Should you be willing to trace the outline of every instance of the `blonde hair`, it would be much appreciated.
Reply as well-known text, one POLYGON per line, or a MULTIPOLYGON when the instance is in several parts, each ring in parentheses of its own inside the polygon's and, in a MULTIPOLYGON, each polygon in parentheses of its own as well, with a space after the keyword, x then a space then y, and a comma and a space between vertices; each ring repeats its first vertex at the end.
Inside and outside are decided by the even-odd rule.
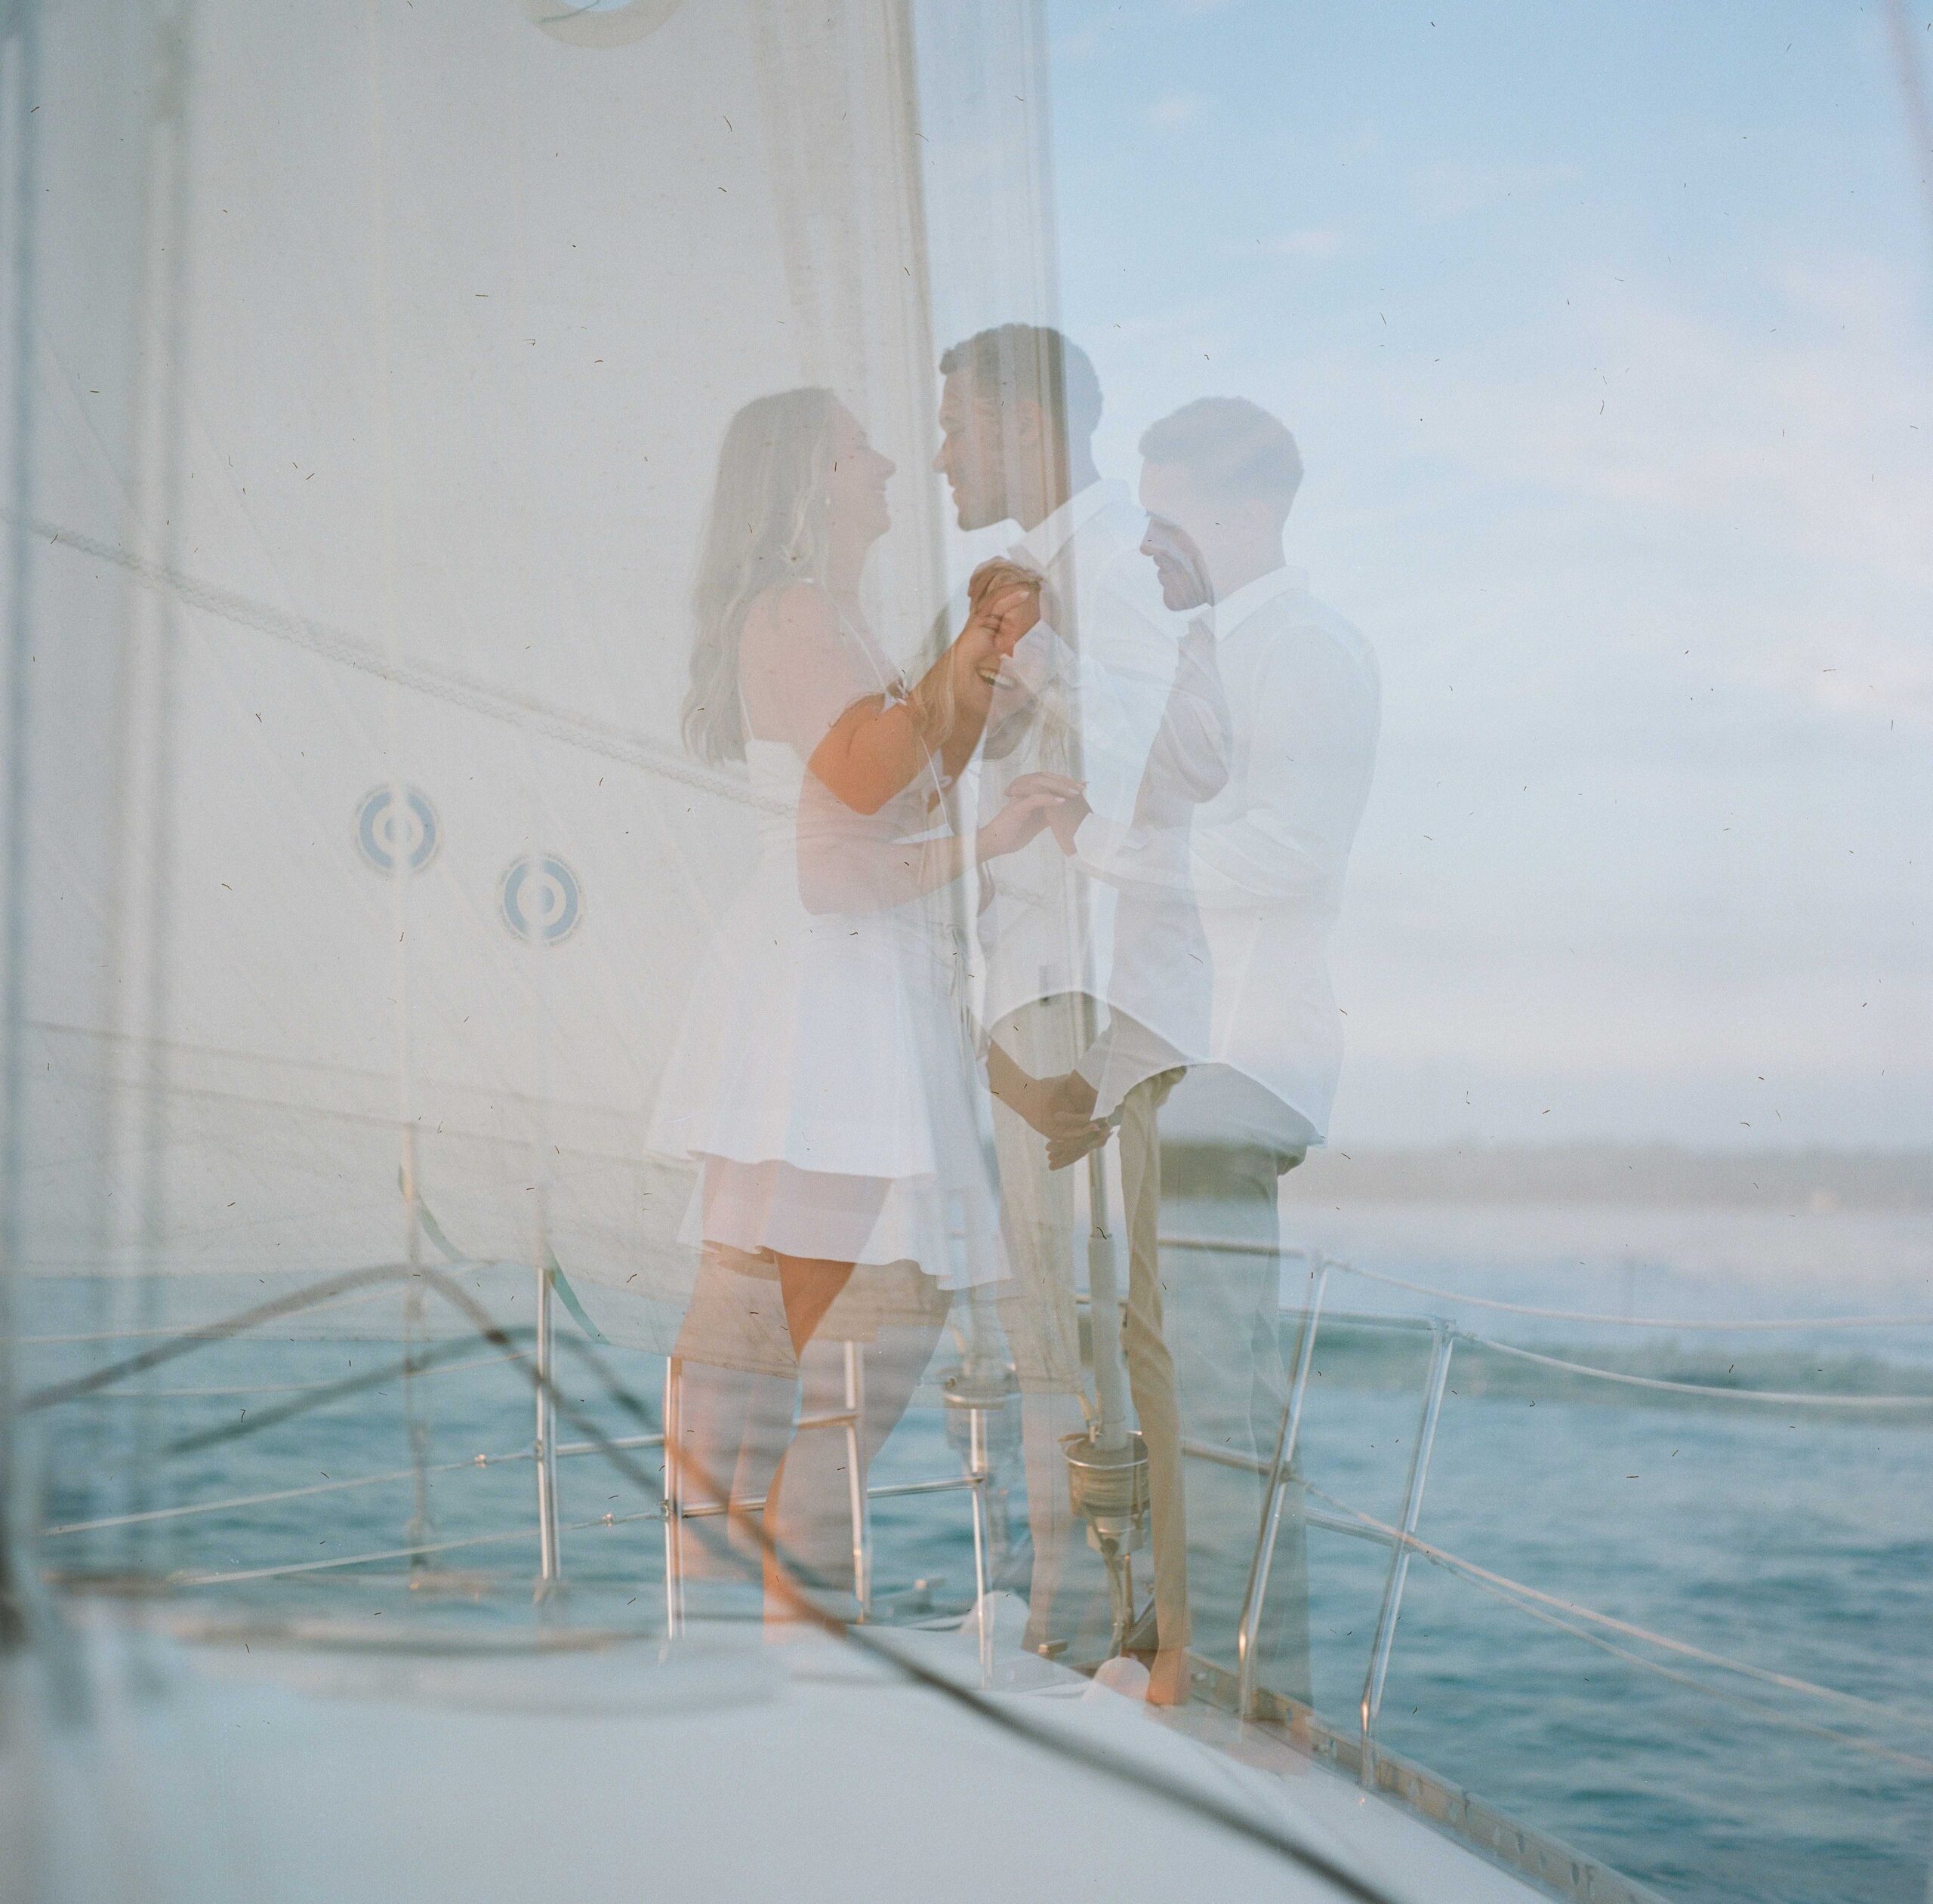
POLYGON ((828 389, 806 387, 760 397, 744 405, 731 420, 721 445, 693 590, 695 633, 690 664, 690 685, 682 707, 681 732, 691 751, 713 763, 744 759, 745 738, 739 683, 740 648, 747 615, 758 596, 791 583, 823 581, 826 566, 826 488, 833 463, 838 402, 828 389))

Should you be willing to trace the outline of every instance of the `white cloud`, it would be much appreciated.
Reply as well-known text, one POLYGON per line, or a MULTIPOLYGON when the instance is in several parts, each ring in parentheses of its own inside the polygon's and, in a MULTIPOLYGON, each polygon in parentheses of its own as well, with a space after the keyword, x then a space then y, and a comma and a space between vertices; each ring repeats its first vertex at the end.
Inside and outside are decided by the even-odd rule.
POLYGON ((1578 168, 1568 163, 1535 166, 1478 165, 1439 160, 1412 174, 1408 182, 1418 209, 1425 217, 1440 220, 1454 219, 1510 201, 1531 200, 1578 180, 1578 168))
POLYGON ((1259 248, 1267 256, 1318 262, 1333 257, 1343 248, 1342 234, 1330 228, 1308 228, 1285 233, 1260 241, 1259 248))
POLYGON ((1185 125, 1197 117, 1206 102, 1198 94, 1182 94, 1167 96, 1155 102, 1148 110, 1148 123, 1164 129, 1173 129, 1185 125))

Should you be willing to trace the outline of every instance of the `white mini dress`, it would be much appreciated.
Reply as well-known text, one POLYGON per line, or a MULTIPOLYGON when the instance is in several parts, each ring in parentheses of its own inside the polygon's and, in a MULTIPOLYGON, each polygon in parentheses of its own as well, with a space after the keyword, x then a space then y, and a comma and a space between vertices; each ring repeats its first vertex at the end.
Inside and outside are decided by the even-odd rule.
POLYGON ((1005 1276, 991 1120, 970 1035, 962 944, 947 888, 922 892, 919 869, 945 824, 935 766, 871 816, 846 808, 808 771, 806 762, 834 720, 861 698, 904 693, 899 678, 864 630, 817 596, 822 610, 748 633, 741 667, 749 776, 758 804, 758 854, 752 873, 714 934, 661 1086, 649 1139, 655 1153, 699 1163, 701 1175, 683 1226, 686 1241, 759 1258, 776 1253, 867 1265, 914 1265, 942 1289, 960 1289, 1005 1276))

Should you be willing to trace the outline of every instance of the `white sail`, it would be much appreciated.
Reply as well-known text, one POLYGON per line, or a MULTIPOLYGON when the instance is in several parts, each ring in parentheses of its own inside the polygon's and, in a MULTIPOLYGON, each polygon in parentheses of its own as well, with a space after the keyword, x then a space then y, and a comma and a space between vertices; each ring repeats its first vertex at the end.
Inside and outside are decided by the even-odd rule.
POLYGON ((747 870, 751 796, 741 769, 704 766, 680 742, 695 550, 721 435, 745 400, 803 384, 833 388, 899 467, 868 604, 883 639, 910 652, 941 601, 927 193, 984 208, 971 234, 976 282, 1039 304, 1044 245, 1030 118, 1008 70, 1030 57, 1028 10, 985 6, 951 20, 950 112, 973 140, 923 136, 911 19, 902 5, 724 5, 484 10, 86 5, 37 21, 40 123, 19 134, 40 222, 23 242, 11 524, 31 693, 20 885, 23 1268, 229 1276, 235 1288, 381 1262, 557 1259, 573 1278, 648 1296, 666 1274, 689 1179, 644 1151, 652 1094, 711 929, 747 870))

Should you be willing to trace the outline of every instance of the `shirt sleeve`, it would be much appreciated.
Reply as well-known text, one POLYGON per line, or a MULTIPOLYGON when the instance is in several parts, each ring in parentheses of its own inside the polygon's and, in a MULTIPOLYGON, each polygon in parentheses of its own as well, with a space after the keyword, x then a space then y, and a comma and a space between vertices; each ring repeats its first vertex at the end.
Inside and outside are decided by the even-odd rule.
POLYGON ((1326 630, 1312 627, 1292 630, 1281 642, 1239 712, 1246 741, 1237 782, 1243 797, 1216 817, 1198 818, 1192 842, 1195 893, 1204 910, 1247 908, 1306 898, 1330 889, 1340 880, 1366 798, 1377 735, 1377 699, 1374 673, 1326 630))
POLYGON ((1190 831, 1188 827, 1129 825, 1090 811, 1073 836, 1076 861, 1090 876, 1120 890, 1176 898, 1192 896, 1195 876, 1189 851, 1190 831))

